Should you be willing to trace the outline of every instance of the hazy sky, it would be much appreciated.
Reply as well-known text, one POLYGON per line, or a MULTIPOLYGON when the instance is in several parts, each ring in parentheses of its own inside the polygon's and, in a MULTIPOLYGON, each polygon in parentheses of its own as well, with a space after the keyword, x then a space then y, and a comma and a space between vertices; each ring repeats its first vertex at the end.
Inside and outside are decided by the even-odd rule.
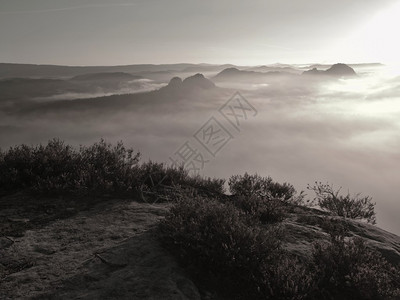
POLYGON ((326 62, 359 62, 370 61, 393 62, 400 51, 395 32, 400 26, 400 5, 394 0, 294 0, 261 0, 239 1, 217 0, 210 1, 190 0, 121 0, 114 1, 95 0, 0 0, 0 62, 13 62, 82 65, 103 65, 149 63, 195 62, 246 64, 326 62))

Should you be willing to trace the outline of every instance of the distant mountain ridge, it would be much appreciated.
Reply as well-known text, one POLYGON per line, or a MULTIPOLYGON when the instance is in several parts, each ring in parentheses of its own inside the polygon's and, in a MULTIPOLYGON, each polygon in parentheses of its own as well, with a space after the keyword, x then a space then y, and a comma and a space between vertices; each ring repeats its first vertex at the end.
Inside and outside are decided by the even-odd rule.
POLYGON ((84 111, 89 111, 96 114, 105 114, 117 111, 127 111, 131 109, 142 109, 151 111, 169 109, 170 101, 184 101, 180 103, 193 103, 187 99, 213 99, 213 95, 220 93, 222 89, 218 88, 212 81, 206 78, 203 74, 198 73, 183 80, 178 77, 174 77, 170 80, 169 84, 156 90, 134 93, 117 94, 90 98, 78 98, 71 100, 63 100, 51 101, 43 103, 32 103, 21 109, 17 109, 17 113, 22 115, 26 114, 59 113, 63 114, 70 113, 81 113, 84 111))
POLYGON ((247 71, 267 72, 284 72, 296 74, 300 73, 301 71, 297 69, 292 66, 288 65, 283 65, 276 64, 272 65, 264 65, 252 67, 245 69, 247 71))
POLYGON ((0 63, 0 78, 23 77, 41 78, 45 77, 49 78, 62 77, 71 77, 91 73, 97 73, 120 72, 128 73, 155 72, 166 72, 170 71, 181 72, 199 72, 200 70, 209 71, 218 71, 222 68, 217 65, 196 64, 188 63, 166 64, 156 65, 158 64, 141 64, 131 65, 109 66, 73 66, 51 65, 29 64, 5 63, 0 63))
POLYGON ((75 76, 71 78, 71 80, 78 81, 88 81, 107 80, 111 80, 126 81, 144 78, 141 76, 133 75, 128 73, 120 72, 104 72, 102 73, 91 73, 80 75, 75 76))
MULTIPOLYGON (((90 73, 104 73, 121 72, 139 75, 154 73, 171 73, 176 72, 185 73, 194 73, 219 72, 225 69, 232 68, 236 68, 242 70, 262 72, 268 72, 272 71, 285 72, 296 74, 301 73, 302 70, 315 68, 322 69, 327 69, 332 65, 320 64, 299 65, 297 64, 273 64, 254 66, 241 66, 230 64, 203 64, 187 63, 165 64, 138 64, 110 66, 70 66, 43 64, 29 64, 7 63, 0 63, 0 78, 24 77, 35 78, 67 78, 90 73)), ((379 63, 347 64, 353 68, 359 68, 371 66, 383 66, 379 63)))
POLYGON ((250 70, 241 70, 232 66, 231 68, 227 68, 223 70, 212 78, 218 81, 232 80, 249 81, 255 80, 262 81, 271 78, 278 77, 282 77, 297 76, 291 72, 279 71, 273 71, 261 72, 250 70))

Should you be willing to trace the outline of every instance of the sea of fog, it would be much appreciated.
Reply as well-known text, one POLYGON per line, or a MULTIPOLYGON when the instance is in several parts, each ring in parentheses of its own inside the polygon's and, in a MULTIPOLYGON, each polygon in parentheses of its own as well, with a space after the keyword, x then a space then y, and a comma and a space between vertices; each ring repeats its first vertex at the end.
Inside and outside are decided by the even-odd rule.
POLYGON ((169 109, 138 109, 105 115, 75 114, 73 118, 68 115, 16 117, 11 114, 2 114, 0 146, 4 148, 15 144, 44 142, 50 138, 56 136, 74 145, 92 143, 102 137, 111 142, 123 140, 125 144, 141 152, 144 160, 168 161, 185 142, 191 143, 204 153, 194 136, 213 115, 233 137, 214 156, 205 151, 208 160, 200 174, 207 176, 229 178, 231 174, 256 173, 271 177, 277 181, 292 183, 299 191, 304 189, 311 199, 314 195, 305 188, 316 181, 327 182, 347 193, 360 193, 371 196, 376 203, 378 226, 400 235, 400 76, 382 67, 355 69, 360 76, 350 79, 324 80, 306 80, 288 79, 272 83, 243 83, 231 82, 217 83, 218 86, 226 88, 218 99, 197 99, 192 105, 177 103, 169 99, 169 109), (258 112, 240 120, 240 128, 235 128, 223 118, 218 110, 237 89, 258 112))

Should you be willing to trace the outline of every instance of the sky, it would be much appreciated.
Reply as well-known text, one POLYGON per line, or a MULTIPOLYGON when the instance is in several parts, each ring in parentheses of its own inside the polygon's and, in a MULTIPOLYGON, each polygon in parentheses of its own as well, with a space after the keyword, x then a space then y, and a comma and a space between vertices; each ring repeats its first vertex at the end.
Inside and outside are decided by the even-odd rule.
POLYGON ((0 0, 0 62, 76 65, 115 65, 149 63, 175 63, 179 62, 250 65, 256 65, 280 62, 285 63, 381 62, 386 63, 397 63, 400 46, 394 33, 400 26, 400 2, 392 0, 339 0, 335 1, 319 0, 253 0, 247 1, 209 0, 120 0, 114 1, 96 0, 0 0))

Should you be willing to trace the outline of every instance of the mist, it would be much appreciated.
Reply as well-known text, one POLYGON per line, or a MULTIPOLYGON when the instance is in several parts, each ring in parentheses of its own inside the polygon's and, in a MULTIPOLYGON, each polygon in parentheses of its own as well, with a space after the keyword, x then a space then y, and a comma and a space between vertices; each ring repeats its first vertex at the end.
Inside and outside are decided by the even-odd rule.
MULTIPOLYGON (((209 90, 193 89, 182 91, 170 91, 163 88, 173 76, 190 76, 195 74, 179 71, 158 76, 128 82, 117 90, 106 92, 102 90, 96 93, 65 93, 43 97, 38 101, 26 102, 2 110, 0 122, 0 146, 4 149, 14 145, 44 143, 53 137, 57 137, 72 145, 89 144, 103 138, 112 143, 122 140, 124 144, 141 152, 143 158, 167 163, 170 157, 184 142, 193 140, 194 133, 213 116, 220 117, 218 110, 237 90, 257 111, 257 115, 243 122, 239 131, 225 120, 221 121, 234 138, 214 157, 204 153, 209 162, 200 173, 205 176, 229 178, 232 174, 255 173, 271 177, 277 181, 293 183, 299 192, 316 181, 329 182, 344 192, 359 193, 372 196, 375 202, 379 226, 400 235, 400 210, 398 186, 399 181, 400 155, 398 151, 400 144, 400 77, 386 75, 381 65, 355 68, 358 76, 354 78, 331 78, 309 77, 296 74, 283 77, 270 77, 259 82, 252 80, 214 80, 217 71, 202 72, 218 86, 209 90)), ((309 198, 313 198, 313 194, 306 191, 309 198)))

